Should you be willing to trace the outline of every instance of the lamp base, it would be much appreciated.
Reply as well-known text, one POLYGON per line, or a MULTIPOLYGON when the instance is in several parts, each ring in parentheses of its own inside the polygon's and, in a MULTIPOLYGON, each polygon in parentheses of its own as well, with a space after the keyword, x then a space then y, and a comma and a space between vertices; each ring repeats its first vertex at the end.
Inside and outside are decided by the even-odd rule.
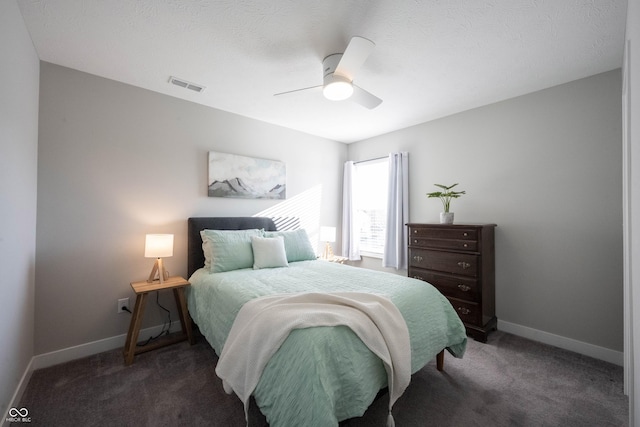
POLYGON ((149 284, 155 281, 159 281, 159 283, 165 283, 163 282, 169 278, 168 273, 165 269, 161 258, 157 258, 147 281, 149 284))
POLYGON ((330 243, 328 242, 326 242, 325 248, 322 257, 322 259, 330 259, 334 257, 334 254, 330 243))

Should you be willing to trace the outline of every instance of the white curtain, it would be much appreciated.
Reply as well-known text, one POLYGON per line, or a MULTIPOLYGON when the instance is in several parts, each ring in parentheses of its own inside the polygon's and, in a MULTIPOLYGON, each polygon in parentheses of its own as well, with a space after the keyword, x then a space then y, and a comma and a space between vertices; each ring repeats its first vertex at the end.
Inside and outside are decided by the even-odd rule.
POLYGON ((409 219, 408 204, 408 152, 400 152, 389 154, 389 179, 387 209, 387 224, 386 229, 385 244, 382 263, 383 267, 392 267, 396 269, 407 269, 407 256, 408 233, 406 225, 409 219))
POLYGON ((344 166, 343 191, 342 242, 342 256, 346 257, 350 260, 361 260, 359 246, 359 231, 355 224, 355 212, 353 200, 353 182, 355 165, 353 161, 347 161, 344 166))

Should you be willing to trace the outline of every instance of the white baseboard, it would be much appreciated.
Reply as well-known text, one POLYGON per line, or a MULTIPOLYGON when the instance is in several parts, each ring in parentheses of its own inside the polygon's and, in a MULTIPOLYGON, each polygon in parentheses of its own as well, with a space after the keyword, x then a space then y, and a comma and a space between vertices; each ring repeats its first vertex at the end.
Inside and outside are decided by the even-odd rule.
MULTIPOLYGON (((126 334, 116 336, 91 342, 51 352, 38 355, 34 357, 33 366, 34 370, 48 367, 111 350, 121 347, 123 348, 126 340, 126 334)), ((138 341, 142 341, 147 339, 160 333, 162 329, 161 325, 140 330, 138 341)), ((181 324, 178 320, 171 323, 170 332, 178 332, 181 328, 181 324)))
MULTIPOLYGON (((1 421, 3 426, 9 426, 7 419, 9 409, 17 407, 20 401, 34 370, 48 367, 111 350, 121 347, 123 348, 126 340, 126 334, 122 334, 117 336, 83 344, 76 346, 34 356, 29 363, 16 389, 9 405, 4 411, 4 415, 1 421)), ((139 334, 139 341, 145 340, 160 333, 162 329, 162 325, 141 330, 139 334)), ((171 333, 181 330, 181 323, 178 321, 171 322, 170 329, 171 333)))
POLYGON ((3 413, 2 424, 4 427, 8 427, 10 424, 7 420, 9 417, 9 410, 17 406, 21 398, 32 375, 34 369, 33 366, 33 362, 34 358, 32 357, 21 378, 8 406, 3 413))
MULTIPOLYGON (((624 353, 565 337, 546 332, 509 322, 498 320, 498 329, 502 331, 578 353, 621 366, 623 366, 624 353)), ((117 336, 35 356, 31 361, 22 379, 18 390, 26 386, 33 370, 51 366, 118 348, 123 347, 126 339, 126 334, 117 336), (21 385, 24 380, 25 384, 21 385)), ((157 335, 161 330, 161 325, 141 330, 139 340, 144 340, 151 336, 157 335)), ((170 332, 178 332, 182 326, 178 320, 171 323, 170 332)))
POLYGON ((498 320, 497 326, 499 330, 523 337, 529 339, 584 355, 618 365, 623 367, 624 353, 565 337, 504 321, 498 320))

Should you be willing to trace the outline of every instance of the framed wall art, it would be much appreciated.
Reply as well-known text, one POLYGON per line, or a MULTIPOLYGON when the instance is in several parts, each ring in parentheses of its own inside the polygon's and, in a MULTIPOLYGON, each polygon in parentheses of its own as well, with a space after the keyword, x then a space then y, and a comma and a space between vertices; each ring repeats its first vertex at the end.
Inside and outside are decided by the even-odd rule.
POLYGON ((253 199, 286 199, 286 170, 284 162, 210 151, 208 169, 208 197, 223 197, 253 199))

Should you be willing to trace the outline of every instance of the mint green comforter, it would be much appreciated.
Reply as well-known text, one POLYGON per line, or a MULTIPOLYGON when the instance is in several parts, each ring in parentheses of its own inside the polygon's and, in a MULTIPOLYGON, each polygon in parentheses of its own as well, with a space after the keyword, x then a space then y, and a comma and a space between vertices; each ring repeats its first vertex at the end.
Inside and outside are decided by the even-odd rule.
MULTIPOLYGON (((291 262, 290 267, 258 270, 246 269, 212 274, 201 268, 190 277, 191 286, 188 290, 188 305, 191 316, 215 351, 220 354, 236 315, 244 303, 256 297, 273 294, 309 292, 371 292, 388 297, 403 315, 409 331, 411 346, 411 373, 418 371, 445 347, 454 357, 463 357, 466 345, 465 328, 450 304, 435 288, 425 282, 397 275, 320 261, 291 262)), ((256 402, 272 427, 307 426, 338 426, 338 421, 362 415, 373 401, 378 391, 387 385, 387 376, 382 361, 372 353, 348 327, 339 326, 302 329, 293 331, 268 363, 254 392, 256 402)))

